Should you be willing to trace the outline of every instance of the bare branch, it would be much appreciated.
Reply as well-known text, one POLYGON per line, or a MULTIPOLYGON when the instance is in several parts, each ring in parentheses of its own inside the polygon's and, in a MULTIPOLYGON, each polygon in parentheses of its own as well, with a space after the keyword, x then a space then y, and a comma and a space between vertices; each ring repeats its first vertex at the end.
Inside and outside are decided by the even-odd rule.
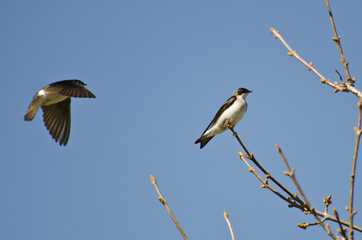
POLYGON ((188 239, 184 232, 177 221, 168 205, 166 199, 164 198, 163 197, 157 184, 156 180, 152 174, 151 176, 151 182, 154 186, 159 196, 159 200, 166 208, 168 212, 178 229, 185 240, 187 240, 188 239))
POLYGON ((355 212, 353 211, 353 207, 354 189, 355 175, 357 160, 359 146, 361 134, 362 132, 361 128, 362 108, 362 99, 361 99, 358 104, 359 112, 358 126, 354 129, 356 134, 355 146, 353 159, 351 176, 350 191, 350 198, 348 210, 349 216, 350 225, 350 229, 349 234, 350 240, 353 240, 353 219, 355 212))
MULTIPOLYGON (((332 221, 334 222, 338 222, 338 219, 335 217, 327 213, 316 210, 315 209, 316 214, 326 220, 332 221)), ((339 220, 340 223, 345 226, 349 226, 351 224, 348 222, 343 220, 339 220)), ((354 224, 353 229, 354 229, 360 232, 362 232, 362 228, 355 225, 354 224)))
POLYGON ((232 227, 231 226, 231 225, 227 211, 224 211, 224 217, 228 225, 230 232, 232 240, 236 240, 235 239, 232 227))
POLYGON ((250 154, 246 147, 245 146, 242 142, 237 133, 238 132, 235 132, 232 126, 228 125, 229 129, 233 132, 233 134, 236 138, 244 150, 246 152, 249 159, 265 174, 267 178, 271 180, 273 182, 281 189, 287 194, 294 200, 298 203, 302 205, 304 204, 302 200, 298 198, 299 197, 294 194, 293 194, 288 190, 273 177, 269 174, 269 172, 264 169, 257 161, 252 153, 250 154))
POLYGON ((277 32, 274 28, 270 28, 271 32, 274 34, 274 38, 278 38, 285 46, 290 52, 287 54, 294 57, 297 59, 303 64, 311 71, 315 74, 320 78, 321 83, 326 84, 331 87, 335 89, 335 92, 341 91, 342 92, 351 92, 357 96, 357 97, 362 98, 362 93, 350 84, 347 82, 343 82, 339 85, 337 82, 333 83, 328 79, 327 79, 320 73, 315 69, 312 63, 308 63, 302 58, 297 54, 297 52, 290 47, 280 34, 278 30, 277 32))
MULTIPOLYGON (((289 203, 289 207, 295 207, 303 211, 305 211, 304 206, 304 202, 303 204, 299 204, 294 201, 290 200, 293 198, 287 198, 285 197, 280 193, 268 184, 268 179, 264 180, 258 174, 250 165, 243 154, 240 152, 239 151, 239 156, 249 168, 249 172, 253 173, 263 184, 260 186, 263 188, 267 188, 279 197, 288 203, 289 203)), ((293 196, 296 197, 296 195, 293 196)))
POLYGON ((334 20, 328 0, 325 0, 330 18, 332 27, 334 32, 334 36, 331 40, 335 41, 338 47, 341 57, 341 62, 342 62, 346 72, 347 77, 347 81, 352 87, 354 84, 355 80, 352 78, 351 77, 348 65, 348 63, 345 58, 344 55, 340 41, 341 37, 341 36, 338 35, 337 32, 334 20))
POLYGON ((290 177, 297 188, 299 192, 302 196, 309 210, 314 216, 317 220, 318 222, 324 229, 330 237, 336 240, 338 239, 332 232, 329 227, 328 224, 324 224, 324 222, 320 218, 313 207, 312 207, 302 189, 296 178, 295 174, 295 170, 290 168, 290 167, 281 149, 277 144, 276 147, 277 150, 280 154, 281 155, 288 170, 289 171, 285 174, 288 175, 290 177))
POLYGON ((339 228, 337 231, 342 234, 343 238, 343 239, 347 240, 348 239, 346 235, 346 229, 342 227, 341 221, 340 221, 338 213, 336 209, 337 208, 333 208, 334 215, 335 215, 338 221, 339 226, 340 230, 339 228))
MULTIPOLYGON (((306 208, 306 203, 299 199, 297 194, 293 194, 283 186, 266 171, 256 160, 253 154, 249 152, 238 136, 237 132, 230 126, 228 126, 233 133, 236 138, 247 154, 247 158, 251 160, 267 177, 266 180, 263 180, 250 165, 247 161, 244 155, 239 151, 239 156, 244 162, 248 167, 250 172, 254 174, 263 184, 261 187, 266 188, 270 190, 279 197, 285 201, 289 203, 289 207, 294 207, 302 210, 303 211, 309 211, 311 210, 306 208), (285 197, 269 185, 267 180, 268 179, 271 180, 286 193, 291 197, 285 197)), ((322 212, 315 209, 313 209, 314 213, 318 216, 322 217, 324 221, 325 220, 336 222, 338 222, 337 218, 332 216, 326 212, 322 212)), ((354 229, 362 233, 362 228, 354 225, 353 226, 354 229)), ((349 226, 348 222, 341 220, 340 221, 342 225, 349 226)))

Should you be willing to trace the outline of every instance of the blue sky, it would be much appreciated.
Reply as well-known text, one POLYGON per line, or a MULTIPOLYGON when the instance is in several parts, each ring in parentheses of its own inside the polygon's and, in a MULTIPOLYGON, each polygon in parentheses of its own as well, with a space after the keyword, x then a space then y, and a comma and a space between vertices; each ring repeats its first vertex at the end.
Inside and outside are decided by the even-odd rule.
MULTIPOLYGON (((260 184, 236 155, 241 149, 230 131, 217 136, 202 150, 193 142, 199 137, 224 101, 240 86, 254 91, 247 99, 249 105, 247 113, 235 129, 262 165, 294 192, 295 188, 283 172, 285 168, 274 147, 276 143, 281 146, 311 202, 319 211, 324 209, 322 199, 330 194, 342 218, 348 219, 344 208, 348 203, 350 170, 355 136, 352 128, 357 124, 357 98, 351 94, 333 93, 333 89, 321 84, 316 76, 287 54, 287 50, 269 31, 270 27, 276 28, 295 50, 328 78, 337 81, 334 69, 344 73, 337 48, 331 39, 333 35, 324 1, 115 1, 4 1, 0 8, 1 45, 0 76, 2 119, 0 174, 0 239, 14 240, 27 239, 181 239, 179 233, 161 204, 149 178, 152 173, 189 239, 231 239, 222 213, 227 209, 237 239, 264 239, 268 237, 283 239, 328 239, 323 230, 315 227, 302 231, 295 224, 315 219, 288 207, 271 193, 260 188, 260 184), (53 141, 43 124, 41 110, 32 122, 24 122, 23 117, 34 94, 47 84, 64 79, 81 79, 98 98, 72 100, 72 128, 68 146, 61 147, 53 141)), ((362 39, 361 1, 330 1, 352 76, 357 78, 356 87, 361 90, 362 39)), ((356 189, 361 189, 361 164, 357 166, 356 189)), ((360 211, 362 194, 357 190, 355 197, 355 208, 360 211)), ((362 219, 357 213, 355 223, 361 227, 362 219)))

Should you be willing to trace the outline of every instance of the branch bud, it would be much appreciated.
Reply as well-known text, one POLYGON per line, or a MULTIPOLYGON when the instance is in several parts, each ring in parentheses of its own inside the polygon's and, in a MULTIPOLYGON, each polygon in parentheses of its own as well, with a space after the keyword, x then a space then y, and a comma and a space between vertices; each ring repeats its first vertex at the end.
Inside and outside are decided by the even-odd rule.
POLYGON ((341 37, 339 36, 337 37, 332 37, 332 40, 336 42, 340 40, 341 37))
POLYGON ((227 211, 224 211, 224 215, 225 219, 228 219, 229 217, 227 211))
POLYGON ((361 108, 362 108, 362 97, 358 103, 358 107, 361 108))
POLYGON ((330 206, 328 205, 332 204, 331 196, 330 194, 327 198, 323 198, 323 201, 326 206, 330 206))
POLYGON ((280 154, 282 152, 280 146, 279 148, 278 144, 275 144, 276 149, 280 154))
POLYGON ((158 198, 158 199, 164 206, 166 203, 166 199, 165 199, 161 197, 158 198))
POLYGON ((308 223, 300 223, 302 224, 297 224, 298 228, 299 226, 300 228, 305 230, 309 225, 308 223))
POLYGON ((343 229, 337 229, 337 232, 341 234, 346 232, 346 228, 344 226, 343 229))
POLYGON ((151 178, 151 182, 152 184, 156 183, 156 180, 152 174, 150 177, 151 178))
POLYGON ((282 173, 288 176, 291 176, 290 172, 286 171, 285 171, 282 173))

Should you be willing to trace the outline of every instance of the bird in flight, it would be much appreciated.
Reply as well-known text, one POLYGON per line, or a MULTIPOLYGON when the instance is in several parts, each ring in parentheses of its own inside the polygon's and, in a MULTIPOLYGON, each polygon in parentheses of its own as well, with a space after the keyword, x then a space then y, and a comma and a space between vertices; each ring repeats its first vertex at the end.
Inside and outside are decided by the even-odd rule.
POLYGON ((70 133, 71 121, 71 110, 70 112, 71 97, 80 98, 95 98, 95 95, 88 90, 85 86, 86 84, 79 80, 74 79, 72 80, 65 80, 52 83, 39 90, 34 96, 24 117, 24 121, 31 121, 37 112, 39 107, 41 107, 43 111, 43 118, 45 125, 53 139, 61 145, 65 146, 68 142, 70 133))
POLYGON ((195 141, 195 145, 196 144, 200 143, 200 150, 216 135, 222 133, 228 129, 228 125, 233 127, 241 120, 247 109, 246 98, 251 91, 245 88, 238 88, 233 94, 222 106, 218 111, 215 116, 201 136, 200 138, 195 141))

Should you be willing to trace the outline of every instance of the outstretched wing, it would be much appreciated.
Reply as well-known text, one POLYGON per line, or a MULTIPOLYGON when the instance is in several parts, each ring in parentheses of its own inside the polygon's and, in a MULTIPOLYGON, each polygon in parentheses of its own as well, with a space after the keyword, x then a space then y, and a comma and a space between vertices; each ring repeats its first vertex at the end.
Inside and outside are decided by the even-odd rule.
POLYGON ((63 80, 65 81, 54 82, 56 83, 49 84, 49 87, 53 89, 60 94, 71 97, 90 98, 95 98, 95 95, 86 88, 84 83, 82 81, 78 80, 63 80))
POLYGON ((222 106, 218 111, 213 119, 205 130, 202 135, 213 126, 213 125, 223 112, 227 109, 235 102, 236 98, 236 96, 231 96, 222 106))
POLYGON ((41 107, 43 110, 43 116, 44 122, 50 134, 57 143, 59 139, 59 144, 64 146, 68 143, 70 133, 71 121, 70 105, 71 101, 70 98, 68 98, 58 103, 50 105, 42 105, 41 107))

